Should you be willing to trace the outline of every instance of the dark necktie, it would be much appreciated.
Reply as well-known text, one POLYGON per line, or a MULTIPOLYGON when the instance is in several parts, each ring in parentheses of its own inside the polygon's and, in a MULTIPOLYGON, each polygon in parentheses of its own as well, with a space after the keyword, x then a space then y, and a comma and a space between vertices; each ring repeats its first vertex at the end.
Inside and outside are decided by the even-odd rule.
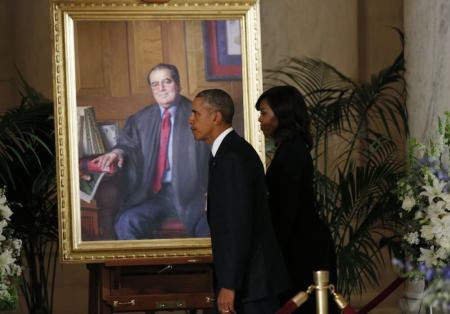
POLYGON ((214 157, 212 153, 213 152, 210 152, 209 157, 209 172, 211 172, 211 170, 214 164, 214 157))
POLYGON ((168 109, 169 108, 165 108, 163 114, 161 125, 160 138, 158 154, 156 164, 155 173, 152 184, 152 189, 155 194, 160 191, 162 184, 162 180, 165 170, 169 169, 168 152, 168 146, 171 128, 170 113, 168 109))

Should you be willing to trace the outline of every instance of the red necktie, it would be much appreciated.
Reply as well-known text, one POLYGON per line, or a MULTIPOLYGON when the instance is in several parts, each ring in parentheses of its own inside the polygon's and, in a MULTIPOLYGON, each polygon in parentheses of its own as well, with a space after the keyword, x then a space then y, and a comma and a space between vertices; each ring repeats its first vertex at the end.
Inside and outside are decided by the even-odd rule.
POLYGON ((156 165, 155 173, 152 184, 152 189, 155 194, 161 190, 162 180, 165 170, 169 169, 168 152, 168 146, 170 134, 171 127, 170 114, 168 108, 165 108, 163 114, 161 125, 160 139, 159 148, 156 165))

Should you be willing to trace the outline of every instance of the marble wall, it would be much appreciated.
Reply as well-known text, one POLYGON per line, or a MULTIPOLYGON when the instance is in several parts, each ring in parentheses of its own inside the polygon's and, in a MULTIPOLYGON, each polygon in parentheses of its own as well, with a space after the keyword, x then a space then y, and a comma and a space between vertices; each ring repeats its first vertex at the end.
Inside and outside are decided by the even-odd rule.
POLYGON ((357 14, 358 6, 356 0, 328 0, 324 1, 300 0, 279 0, 275 1, 261 0, 262 61, 264 69, 272 68, 285 56, 307 56, 321 59, 326 61, 350 76, 356 78, 358 73, 358 41, 357 14))
POLYGON ((407 65, 407 71, 406 78, 408 86, 408 105, 411 136, 415 137, 422 141, 431 136, 437 125, 437 117, 445 111, 450 111, 450 2, 446 0, 423 1, 419 0, 406 0, 404 7, 404 17, 406 40, 405 54, 407 65))

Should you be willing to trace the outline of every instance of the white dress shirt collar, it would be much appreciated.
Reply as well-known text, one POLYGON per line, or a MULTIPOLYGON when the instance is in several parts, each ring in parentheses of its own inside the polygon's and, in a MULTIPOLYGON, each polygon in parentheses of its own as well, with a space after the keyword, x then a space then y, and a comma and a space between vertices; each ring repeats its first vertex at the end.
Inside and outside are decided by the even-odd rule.
POLYGON ((223 131, 214 141, 212 145, 211 152, 214 158, 223 140, 233 129, 234 128, 230 127, 229 128, 223 131))
MULTIPOLYGON (((171 116, 171 122, 173 126, 174 115, 175 117, 176 107, 178 106, 174 105, 170 105, 172 106, 168 107, 169 112, 171 116)), ((158 105, 160 109, 161 118, 162 118, 164 111, 165 108, 163 106, 159 105, 158 105)))

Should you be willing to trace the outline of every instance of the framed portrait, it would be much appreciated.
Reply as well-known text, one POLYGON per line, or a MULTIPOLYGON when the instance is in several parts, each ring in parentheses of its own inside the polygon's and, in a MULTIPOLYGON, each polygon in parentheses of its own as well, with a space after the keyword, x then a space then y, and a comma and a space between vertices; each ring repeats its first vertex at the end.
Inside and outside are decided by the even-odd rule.
POLYGON ((191 102, 197 93, 205 89, 220 88, 229 93, 235 104, 234 129, 251 143, 264 162, 264 140, 259 128, 254 104, 262 90, 259 7, 258 0, 213 1, 209 0, 190 1, 186 0, 152 1, 129 0, 120 2, 93 0, 81 3, 56 0, 52 2, 53 66, 57 154, 58 204, 61 253, 62 261, 87 263, 123 260, 155 260, 169 258, 192 260, 211 257, 211 246, 206 219, 207 156, 209 149, 204 143, 194 141, 188 124, 191 102))
POLYGON ((242 80, 242 62, 241 49, 240 28, 240 24, 239 20, 216 20, 214 21, 204 21, 203 24, 205 51, 206 80, 242 80))

